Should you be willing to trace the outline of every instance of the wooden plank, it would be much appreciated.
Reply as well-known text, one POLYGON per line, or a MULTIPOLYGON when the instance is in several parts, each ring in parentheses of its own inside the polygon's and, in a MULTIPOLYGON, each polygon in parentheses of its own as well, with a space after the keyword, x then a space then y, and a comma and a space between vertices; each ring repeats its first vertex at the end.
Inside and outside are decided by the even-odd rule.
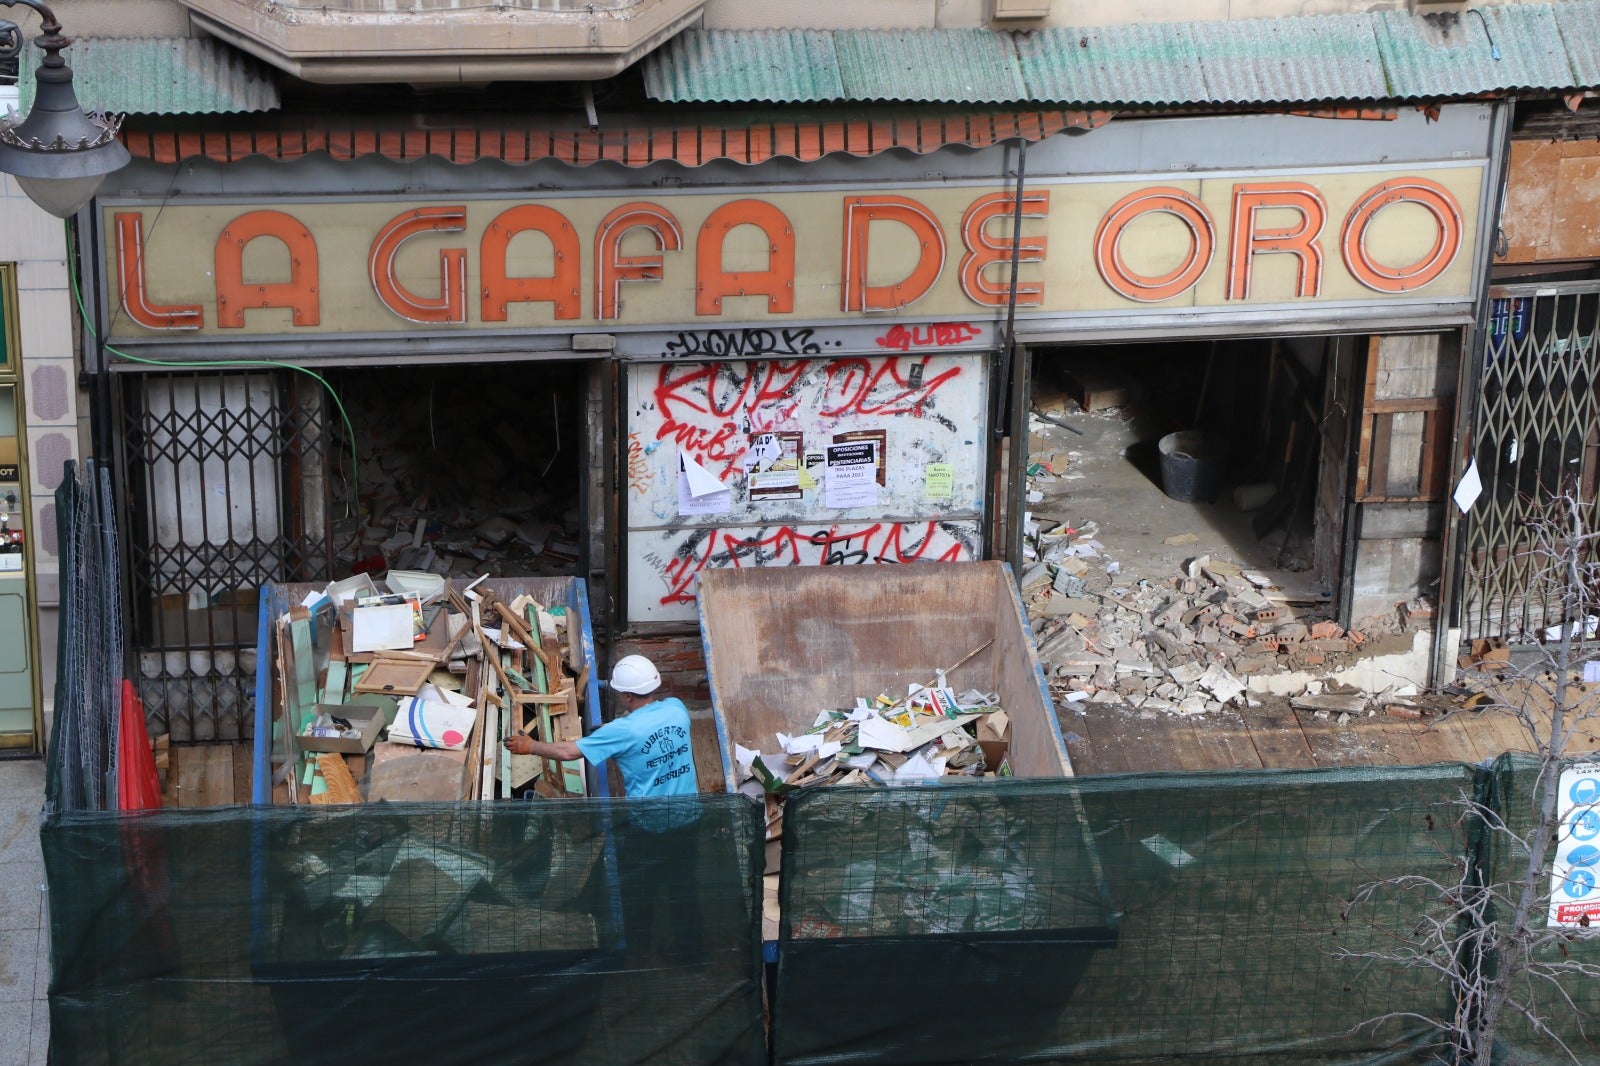
POLYGON ((1457 727, 1454 723, 1443 729, 1441 721, 1435 720, 1414 731, 1412 737, 1423 765, 1446 762, 1478 761, 1479 757, 1474 750, 1467 748, 1455 734, 1457 727))
POLYGON ((1264 768, 1272 769, 1287 768, 1311 768, 1317 765, 1294 713, 1286 707, 1278 708, 1264 706, 1246 719, 1246 727, 1264 768))
POLYGON ((1261 760, 1242 718, 1231 711, 1223 714, 1209 715, 1194 724, 1197 751, 1204 758, 1207 770, 1262 769, 1261 760))
POLYGON ((168 745, 168 767, 163 789, 163 807, 174 808, 183 806, 184 791, 181 786, 181 777, 184 753, 190 749, 183 745, 168 745))
POLYGON ((1299 727, 1303 739, 1316 766, 1331 766, 1344 765, 1348 760, 1348 754, 1338 734, 1340 729, 1332 719, 1316 719, 1313 712, 1292 711, 1299 727))
POLYGON ((252 745, 249 741, 232 744, 232 765, 233 803, 239 805, 247 805, 251 803, 252 797, 253 768, 253 754, 252 745))
POLYGON ((1120 712, 1102 704, 1085 704, 1085 714, 1077 717, 1078 731, 1089 736, 1093 749, 1096 774, 1132 773, 1136 768, 1130 760, 1129 746, 1133 740, 1119 720, 1120 712))
POLYGON ((312 804, 353 804, 363 802, 359 788, 343 756, 338 753, 322 753, 317 758, 317 763, 327 787, 326 791, 311 797, 312 804))
POLYGON ((198 806, 211 807, 227 806, 233 802, 233 777, 232 744, 209 744, 203 746, 203 760, 200 785, 201 797, 198 806))

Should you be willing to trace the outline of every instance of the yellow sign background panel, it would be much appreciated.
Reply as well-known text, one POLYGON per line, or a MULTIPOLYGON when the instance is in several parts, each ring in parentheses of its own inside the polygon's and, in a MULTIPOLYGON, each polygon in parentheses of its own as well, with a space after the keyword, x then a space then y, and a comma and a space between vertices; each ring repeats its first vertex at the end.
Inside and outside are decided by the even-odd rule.
MULTIPOLYGON (((112 338, 382 333, 433 329, 580 330, 599 326, 636 327, 884 319, 895 314, 844 312, 841 293, 846 201, 853 196, 905 196, 923 205, 940 221, 946 242, 944 268, 928 293, 899 313, 920 319, 984 319, 998 311, 970 300, 960 287, 963 214, 978 196, 1006 191, 997 185, 700 193, 641 190, 633 194, 480 200, 440 198, 423 201, 274 201, 257 204, 185 203, 103 209, 112 338), (219 328, 213 259, 218 233, 251 209, 280 211, 303 223, 317 242, 319 324, 295 326, 287 308, 248 308, 244 328, 219 328), (581 317, 557 320, 550 302, 510 304, 506 322, 482 321, 480 239, 499 213, 526 202, 559 210, 576 230, 581 262, 578 279, 581 317), (747 197, 779 207, 795 229, 794 311, 773 315, 765 296, 725 297, 720 315, 696 315, 696 248, 702 225, 716 208, 747 197), (393 262, 395 280, 422 299, 440 297, 442 250, 466 249, 466 323, 420 327, 385 307, 373 289, 368 262, 374 238, 390 220, 418 206, 464 206, 467 226, 463 232, 419 234, 403 243, 393 262), (623 281, 619 318, 602 322, 596 318, 594 232, 609 211, 628 203, 654 203, 672 212, 682 228, 682 247, 658 254, 652 234, 639 228, 623 237, 620 255, 660 255, 664 266, 660 281, 623 281), (131 212, 143 216, 145 303, 200 306, 204 324, 197 330, 152 330, 137 326, 121 308, 115 216, 131 212)), ((1044 284, 1043 304, 1020 309, 1026 314, 1123 310, 1144 307, 1222 307, 1246 302, 1226 299, 1234 184, 1288 179, 1314 185, 1327 204, 1320 303, 1392 299, 1360 284, 1346 269, 1339 252, 1344 220, 1357 200, 1377 183, 1401 176, 1424 177, 1447 188, 1460 206, 1463 243, 1449 269, 1418 293, 1434 300, 1462 299, 1469 295, 1482 169, 1475 165, 1411 170, 1371 169, 1314 174, 1232 176, 1167 180, 1159 176, 1123 181, 1040 181, 1028 191, 1050 191, 1049 217, 1024 220, 1023 235, 1048 237, 1045 262, 1023 265, 1021 279, 1044 284), (1105 283, 1095 265, 1095 235, 1106 212, 1131 192, 1159 186, 1180 189, 1203 204, 1214 222, 1216 251, 1199 283, 1167 301, 1148 303, 1125 299, 1105 283)), ((1435 224, 1423 209, 1402 203, 1381 212, 1368 232, 1368 247, 1381 262, 1397 266, 1418 259, 1435 240, 1435 224)), ((1129 224, 1121 245, 1128 267, 1155 275, 1171 268, 1188 249, 1188 231, 1169 216, 1150 213, 1129 224)), ((871 225, 866 283, 877 286, 903 281, 920 251, 910 228, 881 220, 871 225)), ((1296 257, 1276 252, 1255 256, 1250 303, 1305 302, 1293 295, 1296 257)), ((243 261, 245 282, 269 284, 289 279, 288 251, 279 240, 262 236, 246 246, 243 261)), ((530 232, 513 237, 507 251, 508 277, 545 277, 553 273, 552 245, 543 235, 530 232)), ((730 230, 724 247, 723 270, 767 270, 767 241, 752 225, 730 230)), ((1290 225, 1296 212, 1278 209, 1259 213, 1261 227, 1290 225)), ((994 239, 1009 235, 1010 218, 996 218, 987 230, 994 239)), ((985 277, 1003 289, 1007 266, 991 266, 985 277)))

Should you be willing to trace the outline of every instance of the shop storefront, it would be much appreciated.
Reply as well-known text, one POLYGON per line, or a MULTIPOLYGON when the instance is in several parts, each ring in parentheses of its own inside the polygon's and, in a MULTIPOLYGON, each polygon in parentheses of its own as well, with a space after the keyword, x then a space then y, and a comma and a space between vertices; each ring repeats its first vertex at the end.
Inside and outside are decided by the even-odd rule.
POLYGON ((1069 358, 1123 362, 1116 345, 1240 338, 1370 338, 1322 346, 1343 374, 1316 374, 1319 410, 1342 413, 1347 441, 1321 435, 1323 489, 1358 465, 1357 494, 1333 486, 1324 541, 1342 546, 1337 578, 1347 591, 1359 585, 1365 538, 1348 535, 1354 507, 1434 506, 1453 413, 1454 367, 1483 273, 1482 219, 1492 202, 1493 107, 1470 105, 1365 122, 1260 115, 1128 121, 1031 145, 1022 193, 1020 248, 1012 243, 1017 147, 691 169, 478 165, 455 171, 383 160, 190 163, 177 183, 170 168, 141 162, 95 213, 97 357, 117 381, 117 434, 127 476, 144 677, 209 677, 182 697, 197 705, 250 664, 223 656, 253 613, 249 590, 265 579, 313 580, 355 567, 385 565, 452 573, 569 571, 589 577, 621 637, 692 632, 695 575, 711 566, 874 564, 989 557, 1016 552, 1018 497, 1027 384, 1069 358), (1016 359, 1003 344, 1016 256, 1016 359))

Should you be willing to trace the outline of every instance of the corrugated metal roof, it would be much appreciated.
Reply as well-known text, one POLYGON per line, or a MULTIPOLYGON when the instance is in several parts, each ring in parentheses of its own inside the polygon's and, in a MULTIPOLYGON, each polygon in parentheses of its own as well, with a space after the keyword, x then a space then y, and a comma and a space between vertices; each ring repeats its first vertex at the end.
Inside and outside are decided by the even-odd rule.
MULTIPOLYGON (((1415 17, 1402 12, 1374 13, 1378 44, 1393 98, 1404 99, 1475 94, 1514 89, 1556 89, 1574 87, 1573 70, 1551 6, 1546 4, 1521 4, 1415 17)), ((1592 37, 1587 46, 1591 50, 1596 46, 1592 37)))
POLYGON ((1600 86, 1600 3, 1568 3, 1554 5, 1555 17, 1572 71, 1575 87, 1600 86))
POLYGON ((972 28, 968 30, 835 31, 833 40, 846 100, 855 102, 884 101, 929 101, 987 103, 1016 101, 1027 96, 1012 41, 990 31, 972 28))
POLYGON ((1181 100, 1205 98, 1206 90, 1198 50, 1187 23, 1144 24, 1058 29, 1016 35, 1022 73, 1031 99, 1056 99, 1111 100, 1131 105, 1156 105, 1181 100))
POLYGON ((646 60, 646 86, 655 99, 675 103, 755 101, 819 103, 884 100, 942 102, 971 100, 1094 107, 1320 103, 1334 101, 1435 99, 1516 90, 1567 91, 1600 87, 1600 0, 1561 0, 1557 3, 1521 3, 1424 16, 1392 11, 1317 16, 1059 28, 1030 32, 974 30, 859 31, 688 31, 646 60), (749 57, 801 53, 783 42, 804 35, 828 65, 816 76, 791 64, 753 61, 749 57), (1014 49, 1019 84, 1007 98, 1006 48, 1014 49))
POLYGON ((1310 17, 1200 22, 1190 24, 1201 59, 1207 101, 1222 103, 1268 103, 1385 98, 1386 84, 1372 26, 1363 20, 1310 17))
POLYGON ((731 31, 684 31, 649 57, 644 71, 647 93, 658 100, 712 103, 763 101, 781 103, 840 101, 846 97, 831 32, 814 30, 731 31))
MULTIPOLYGON (((281 102, 272 70, 258 60, 212 38, 76 38, 64 54, 74 73, 74 87, 80 102, 86 107, 136 114, 218 114, 277 110, 281 102)), ((35 82, 34 73, 41 51, 30 47, 22 52, 19 83, 21 112, 31 108, 35 82)))

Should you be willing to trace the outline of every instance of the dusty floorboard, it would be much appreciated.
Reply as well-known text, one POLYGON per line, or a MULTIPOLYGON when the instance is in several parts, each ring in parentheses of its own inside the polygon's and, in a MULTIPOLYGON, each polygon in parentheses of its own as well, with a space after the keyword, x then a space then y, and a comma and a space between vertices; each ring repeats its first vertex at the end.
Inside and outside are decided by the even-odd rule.
POLYGON ((163 793, 164 806, 192 808, 249 803, 251 798, 252 742, 218 742, 197 744, 171 745, 169 755, 169 767, 163 793))
MULTIPOLYGON (((1508 709, 1461 710, 1420 719, 1394 718, 1380 710, 1374 715, 1353 717, 1341 726, 1336 719, 1290 708, 1286 701, 1275 700, 1245 711, 1187 717, 1141 712, 1117 705, 1078 703, 1058 713, 1075 772, 1080 775, 1208 770, 1266 769, 1345 766, 1422 765, 1444 762, 1479 763, 1509 751, 1530 752, 1534 748, 1525 729, 1508 709)), ((1572 754, 1588 754, 1600 750, 1600 721, 1582 725, 1572 745, 1572 754)), ((1542 723, 1549 721, 1547 709, 1539 712, 1542 723)))

